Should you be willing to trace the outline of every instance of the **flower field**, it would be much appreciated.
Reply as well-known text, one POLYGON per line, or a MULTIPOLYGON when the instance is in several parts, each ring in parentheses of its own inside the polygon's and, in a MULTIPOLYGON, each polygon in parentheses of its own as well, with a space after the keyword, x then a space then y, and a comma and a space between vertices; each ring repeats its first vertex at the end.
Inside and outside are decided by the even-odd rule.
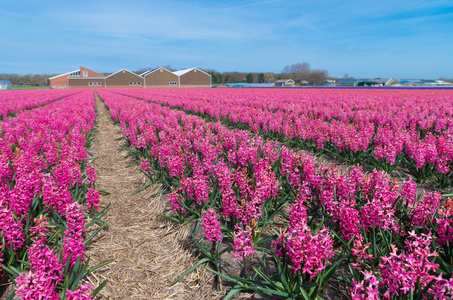
MULTIPOLYGON (((98 89, 97 93, 107 108, 114 123, 120 127, 128 150, 148 179, 148 183, 136 192, 158 183, 164 186, 172 212, 161 217, 188 228, 198 261, 184 273, 176 275, 175 284, 201 267, 214 274, 216 288, 225 292, 225 299, 235 298, 239 293, 255 293, 265 298, 278 297, 286 299, 322 299, 333 282, 343 287, 350 299, 453 299, 453 202, 444 196, 451 192, 453 177, 453 94, 450 90, 324 89, 98 89), (336 166, 316 163, 314 157, 297 149, 308 149, 316 154, 340 158, 351 165, 345 172, 336 166), (237 275, 229 269, 230 260, 241 266, 237 275), (403 178, 394 178, 394 169, 408 174, 403 178), (426 183, 430 189, 420 190, 419 183, 426 183)), ((87 275, 108 262, 88 268, 89 259, 85 254, 87 245, 106 225, 102 219, 109 207, 99 209, 99 192, 96 188, 96 172, 90 164, 89 152, 96 116, 93 90, 62 94, 50 90, 40 101, 25 97, 22 104, 10 105, 0 126, 0 238, 0 274, 15 284, 15 294, 21 299, 57 299, 93 299, 106 282, 95 288, 84 281, 87 275)))
MULTIPOLYGON (((110 111, 112 118, 121 126, 123 133, 151 182, 162 181, 170 191, 169 199, 175 215, 165 217, 182 224, 197 220, 193 235, 203 257, 194 268, 204 263, 218 278, 218 288, 223 280, 236 283, 226 299, 241 291, 251 291, 264 295, 273 294, 289 298, 315 299, 331 279, 342 280, 350 284, 352 299, 424 298, 451 299, 453 282, 451 275, 452 212, 450 200, 442 201, 439 192, 416 193, 417 184, 410 180, 398 182, 383 171, 374 170, 366 175, 359 165, 346 172, 339 172, 335 166, 315 166, 312 156, 301 154, 284 145, 243 130, 231 130, 218 122, 208 122, 202 118, 171 108, 175 107, 220 119, 222 108, 234 107, 211 98, 214 91, 188 90, 117 90, 113 93, 104 89, 98 92, 110 111), (240 276, 230 276, 222 273, 222 256, 231 251, 235 259, 244 263, 240 276), (335 273, 340 266, 349 270, 350 276, 341 276, 335 273), (196 239, 197 230, 204 230, 204 242, 196 239), (258 260, 252 266, 246 262, 257 256, 258 260)), ((238 112, 257 109, 251 104, 237 108, 238 112)), ((448 126, 439 132, 445 141, 450 131, 448 126)), ((261 109, 271 118, 279 111, 261 109)), ((229 90, 223 90, 216 95, 219 99, 228 95, 229 90)), ((236 120, 227 113, 228 118, 236 120)), ((244 113, 251 117, 253 113, 244 113)))

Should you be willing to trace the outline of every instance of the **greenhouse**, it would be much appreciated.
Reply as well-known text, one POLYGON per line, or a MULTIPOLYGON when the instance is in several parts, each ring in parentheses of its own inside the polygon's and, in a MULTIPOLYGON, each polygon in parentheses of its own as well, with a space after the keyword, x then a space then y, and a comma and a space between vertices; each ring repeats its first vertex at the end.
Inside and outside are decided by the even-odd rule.
POLYGON ((13 86, 11 82, 6 80, 0 80, 0 90, 8 90, 13 88, 13 86))

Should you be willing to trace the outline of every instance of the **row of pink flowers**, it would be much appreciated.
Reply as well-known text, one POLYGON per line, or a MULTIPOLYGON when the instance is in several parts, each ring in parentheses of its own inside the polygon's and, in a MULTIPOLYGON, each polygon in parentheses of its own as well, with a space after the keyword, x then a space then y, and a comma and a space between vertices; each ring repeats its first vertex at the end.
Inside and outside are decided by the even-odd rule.
MULTIPOLYGON (((93 194, 88 202, 83 194, 80 203, 76 202, 75 186, 80 192, 85 181, 92 186, 96 179, 94 168, 86 166, 88 155, 85 145, 87 133, 93 128, 96 117, 93 91, 85 91, 71 96, 75 91, 48 91, 47 97, 39 98, 56 100, 61 97, 65 98, 48 104, 42 107, 22 112, 11 118, 6 118, 0 125, 0 216, 0 231, 7 247, 2 250, 4 256, 10 246, 14 252, 8 254, 22 253, 25 246, 30 267, 25 269, 26 273, 21 273, 16 279, 16 294, 22 299, 60 299, 59 291, 55 287, 62 282, 64 275, 63 268, 68 263, 72 268, 78 260, 85 261, 85 247, 84 243, 85 217, 83 211, 85 206, 97 206, 99 195, 94 189, 88 187, 88 193, 93 194), (37 202, 47 205, 65 219, 65 230, 62 235, 61 246, 56 245, 54 240, 48 245, 46 234, 51 226, 45 216, 53 216, 46 207, 43 211, 36 211, 34 207, 40 207, 37 202), (32 235, 31 243, 27 241, 26 232, 32 235), (30 231, 25 228, 31 225, 30 231)), ((91 299, 85 286, 79 292, 68 290, 67 299, 91 299), (80 297, 70 296, 79 293, 80 297)), ((19 94, 18 102, 25 101, 21 99, 19 94)), ((37 103, 42 104, 47 101, 37 103)))
POLYGON ((49 103, 56 100, 64 98, 77 93, 81 92, 81 90, 67 89, 61 90, 19 90, 3 91, 0 95, 0 116, 6 116, 10 113, 15 113, 23 110, 32 108, 49 103))

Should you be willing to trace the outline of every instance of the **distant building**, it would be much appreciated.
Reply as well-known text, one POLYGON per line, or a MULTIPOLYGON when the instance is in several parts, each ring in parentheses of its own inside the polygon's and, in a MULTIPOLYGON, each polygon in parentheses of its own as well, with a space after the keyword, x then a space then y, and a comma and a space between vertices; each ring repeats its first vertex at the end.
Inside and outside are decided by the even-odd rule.
POLYGON ((341 87, 353 87, 357 86, 358 82, 358 79, 352 78, 346 78, 348 79, 343 79, 337 82, 336 85, 336 86, 341 87))
MULTIPOLYGON (((104 76, 101 74, 88 69, 83 67, 81 67, 77 70, 76 70, 62 74, 49 78, 50 84, 50 88, 68 88, 70 87, 68 78, 70 77, 73 79, 86 79, 89 77, 95 77, 99 78, 99 77, 103 78, 104 76)), ((73 87, 76 83, 74 80, 73 82, 73 87)), ((83 87, 89 87, 87 82, 87 85, 83 87)), ((76 85, 81 84, 82 84, 82 82, 81 82, 76 85)))
POLYGON ((179 79, 177 75, 163 67, 161 67, 154 70, 147 71, 141 74, 141 75, 144 79, 144 83, 145 87, 177 87, 178 85, 178 81, 179 79))
POLYGON ((363 78, 357 79, 353 78, 349 78, 347 79, 343 79, 337 82, 335 86, 342 87, 360 87, 383 86, 387 86, 394 81, 390 78, 363 78))
POLYGON ((225 86, 228 87, 271 87, 274 85, 271 83, 253 83, 240 82, 236 83, 226 83, 225 86))
POLYGON ((144 78, 137 74, 126 69, 122 69, 105 77, 105 83, 106 87, 111 88, 144 88, 144 78))
POLYGON ((212 87, 211 75, 197 68, 193 68, 172 72, 162 67, 156 69, 143 72, 139 74, 123 69, 111 74, 105 76, 102 74, 80 67, 80 69, 50 78, 50 84, 51 88, 135 88, 158 87, 212 87))
POLYGON ((13 83, 12 85, 11 81, 7 80, 0 80, 0 90, 9 90, 13 89, 13 83))
POLYGON ((186 69, 178 71, 172 73, 178 76, 178 86, 181 87, 210 87, 212 86, 211 75, 197 68, 189 68, 191 69, 186 69))
POLYGON ((326 86, 332 87, 336 86, 336 80, 327 80, 321 85, 326 86))
POLYGON ((12 81, 4 80, 0 80, 0 90, 9 90, 13 88, 13 86, 11 82, 12 81))
POLYGON ((278 80, 275 82, 275 86, 278 87, 294 87, 295 85, 295 81, 291 79, 280 79, 282 80, 278 80))

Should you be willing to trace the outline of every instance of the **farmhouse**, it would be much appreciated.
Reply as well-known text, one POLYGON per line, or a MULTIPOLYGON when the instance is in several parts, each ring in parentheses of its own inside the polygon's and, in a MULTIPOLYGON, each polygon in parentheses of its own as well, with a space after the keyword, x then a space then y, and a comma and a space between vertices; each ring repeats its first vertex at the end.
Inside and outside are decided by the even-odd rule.
POLYGON ((275 82, 275 86, 280 87, 294 87, 295 85, 295 81, 291 79, 280 79, 282 80, 278 80, 275 82))
POLYGON ((357 79, 353 78, 349 78, 347 79, 343 79, 337 82, 336 86, 345 87, 356 87, 375 86, 387 86, 393 82, 393 79, 389 78, 363 78, 357 79))
POLYGON ((105 77, 101 74, 93 71, 83 67, 81 67, 77 70, 76 70, 62 74, 49 78, 50 84, 50 88, 67 88, 71 87, 76 88, 85 87, 89 87, 89 82, 100 82, 97 79, 105 77), (79 82, 74 80, 81 79, 86 79, 90 77, 96 77, 98 78, 92 78, 92 81, 88 80, 84 80, 79 82), (72 85, 69 84, 69 78, 74 79, 73 81, 71 79, 72 85), (86 86, 82 86, 85 82, 86 86))

